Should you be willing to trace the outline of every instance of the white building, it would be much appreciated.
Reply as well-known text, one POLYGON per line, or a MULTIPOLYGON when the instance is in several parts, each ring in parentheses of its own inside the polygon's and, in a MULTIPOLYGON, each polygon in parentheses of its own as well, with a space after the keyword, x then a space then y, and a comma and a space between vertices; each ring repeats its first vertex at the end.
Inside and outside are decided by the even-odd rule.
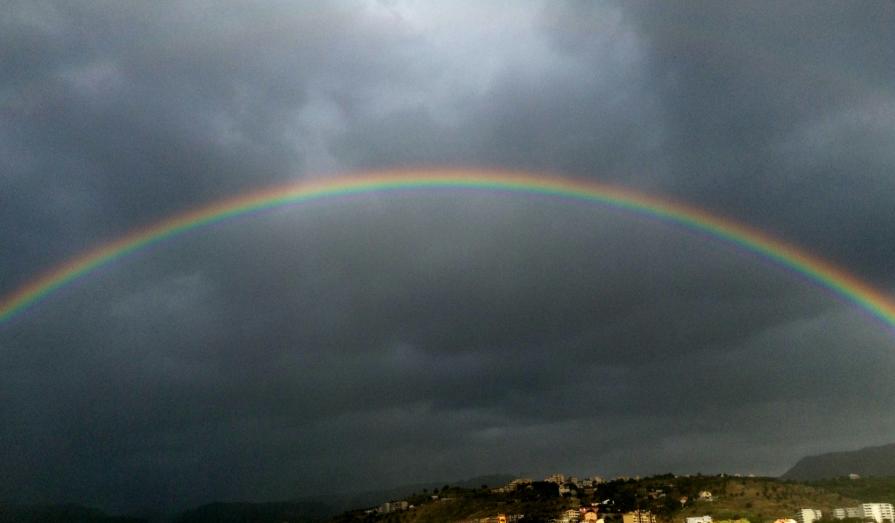
POLYGON ((706 515, 699 517, 686 517, 686 523, 712 523, 712 517, 708 515, 706 515))
POLYGON ((795 519, 800 523, 812 523, 822 518, 822 513, 820 510, 807 508, 802 508, 797 511, 795 515, 795 519))
POLYGON ((558 484, 562 484, 565 483, 565 476, 562 474, 556 474, 546 477, 544 481, 558 484))
POLYGON ((860 519, 863 517, 863 513, 860 507, 847 507, 843 508, 837 508, 833 509, 833 517, 837 519, 855 518, 860 519))
POLYGON ((877 523, 881 523, 888 521, 895 523, 895 515, 892 504, 886 503, 865 503, 857 507, 834 508, 833 513, 833 517, 837 519, 842 519, 851 518, 875 521, 877 523))
POLYGON ((860 506, 862 511, 862 515, 865 520, 871 519, 878 523, 883 523, 884 520, 895 522, 895 514, 893 514, 893 505, 888 503, 865 503, 860 506))
POLYGON ((386 514, 398 511, 408 510, 409 506, 408 501, 392 501, 384 503, 379 507, 378 512, 382 514, 386 514))

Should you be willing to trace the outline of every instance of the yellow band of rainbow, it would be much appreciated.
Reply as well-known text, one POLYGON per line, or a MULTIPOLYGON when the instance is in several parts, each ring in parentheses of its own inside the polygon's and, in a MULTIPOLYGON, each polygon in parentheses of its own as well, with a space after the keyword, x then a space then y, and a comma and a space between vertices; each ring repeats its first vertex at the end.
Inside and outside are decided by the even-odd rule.
POLYGON ((75 257, 34 279, 0 299, 0 325, 64 286, 113 261, 171 237, 239 215, 303 202, 352 194, 456 188, 547 195, 568 199, 595 203, 680 225, 742 248, 798 273, 857 306, 883 322, 889 328, 895 331, 895 304, 884 294, 842 269, 755 229, 691 206, 599 183, 523 173, 487 170, 418 169, 403 171, 368 172, 357 175, 302 181, 243 195, 182 213, 140 229, 75 257))

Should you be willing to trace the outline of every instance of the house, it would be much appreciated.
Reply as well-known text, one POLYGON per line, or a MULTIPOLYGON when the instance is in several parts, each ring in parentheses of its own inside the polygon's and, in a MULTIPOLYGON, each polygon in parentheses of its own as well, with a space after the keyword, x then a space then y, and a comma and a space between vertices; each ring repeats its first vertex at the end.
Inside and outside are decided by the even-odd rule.
POLYGON ((699 492, 698 497, 700 501, 713 501, 713 497, 711 492, 706 490, 704 490, 699 492))
POLYGON ((686 517, 686 523, 712 523, 712 517, 708 515, 706 515, 699 517, 686 517))

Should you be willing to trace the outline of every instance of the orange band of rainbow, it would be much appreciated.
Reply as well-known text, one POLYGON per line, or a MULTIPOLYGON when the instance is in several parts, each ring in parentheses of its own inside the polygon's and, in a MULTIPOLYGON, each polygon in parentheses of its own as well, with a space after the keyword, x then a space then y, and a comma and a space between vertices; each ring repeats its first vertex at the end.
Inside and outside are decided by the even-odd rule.
POLYGON ((695 207, 597 183, 520 173, 482 170, 423 170, 375 172, 352 176, 303 181, 239 196, 180 214, 143 228, 73 258, 40 276, 0 299, 0 325, 69 283, 115 260, 174 236, 242 214, 315 200, 353 194, 366 193, 457 188, 547 195, 600 204, 687 227, 749 251, 800 274, 856 305, 895 330, 895 304, 884 294, 842 269, 755 229, 708 213, 695 207))

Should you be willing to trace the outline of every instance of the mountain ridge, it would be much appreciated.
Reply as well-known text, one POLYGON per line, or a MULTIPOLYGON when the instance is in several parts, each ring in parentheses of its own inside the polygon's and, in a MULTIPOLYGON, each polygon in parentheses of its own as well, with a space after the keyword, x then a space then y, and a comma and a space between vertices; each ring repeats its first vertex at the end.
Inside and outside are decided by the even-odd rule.
POLYGON ((863 477, 888 477, 895 476, 895 443, 883 445, 866 447, 856 450, 831 452, 803 457, 779 478, 787 480, 810 481, 842 477, 851 474, 857 474, 863 477))

